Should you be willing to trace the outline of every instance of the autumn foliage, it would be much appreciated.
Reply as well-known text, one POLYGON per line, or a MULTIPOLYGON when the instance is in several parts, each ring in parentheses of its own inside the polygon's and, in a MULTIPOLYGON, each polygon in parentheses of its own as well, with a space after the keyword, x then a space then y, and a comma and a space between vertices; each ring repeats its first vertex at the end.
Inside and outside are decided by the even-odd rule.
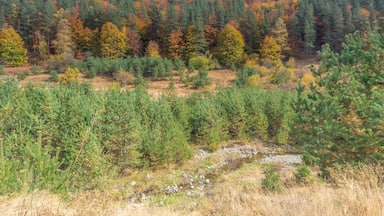
POLYGON ((3 28, 0 32, 0 61, 3 61, 11 66, 19 66, 23 64, 27 63, 28 59, 27 55, 27 51, 24 47, 24 44, 22 39, 18 33, 11 27, 5 27, 7 28, 3 28))

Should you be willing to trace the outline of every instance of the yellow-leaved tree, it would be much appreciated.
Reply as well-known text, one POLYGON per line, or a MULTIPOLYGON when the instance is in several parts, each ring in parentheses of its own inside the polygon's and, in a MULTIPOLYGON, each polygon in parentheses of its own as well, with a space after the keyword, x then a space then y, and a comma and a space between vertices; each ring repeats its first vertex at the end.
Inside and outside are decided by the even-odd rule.
POLYGON ((270 60, 273 62, 280 62, 282 57, 282 50, 281 48, 273 37, 266 36, 261 45, 260 53, 262 58, 265 60, 270 60))
POLYGON ((20 66, 26 63, 27 63, 28 59, 27 55, 27 51, 24 47, 24 44, 22 39, 18 33, 11 27, 4 27, 0 32, 0 60, 7 64, 11 66, 20 66))
POLYGON ((219 59, 220 63, 221 63, 226 66, 236 65, 236 64, 240 63, 244 53, 244 46, 245 46, 243 37, 239 31, 236 28, 229 24, 227 24, 222 30, 220 33, 218 37, 217 46, 217 55, 219 59))
POLYGON ((118 27, 113 24, 114 23, 108 22, 102 26, 100 36, 100 47, 101 55, 102 57, 111 58, 119 58, 124 57, 127 51, 126 36, 126 32, 123 32, 119 31, 118 27))

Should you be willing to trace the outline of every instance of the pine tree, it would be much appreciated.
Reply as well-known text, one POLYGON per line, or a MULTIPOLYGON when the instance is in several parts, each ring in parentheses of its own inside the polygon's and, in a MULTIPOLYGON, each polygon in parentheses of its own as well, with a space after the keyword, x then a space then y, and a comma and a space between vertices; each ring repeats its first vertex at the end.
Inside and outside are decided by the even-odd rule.
POLYGON ((287 39, 288 41, 288 34, 286 26, 283 19, 280 16, 277 21, 271 32, 271 37, 276 41, 277 45, 281 47, 281 54, 282 56, 286 56, 289 54, 290 50, 290 49, 287 39))
POLYGON ((235 65, 239 64, 242 59, 244 52, 244 46, 245 46, 243 37, 239 31, 236 28, 229 24, 227 24, 222 30, 220 33, 218 37, 217 48, 217 54, 220 61, 223 65, 228 66, 235 65))
POLYGON ((64 58, 69 58, 74 57, 74 44, 72 38, 69 22, 67 19, 61 19, 57 27, 58 31, 57 29, 56 39, 52 42, 54 46, 56 54, 61 56, 64 58))
POLYGON ((383 163, 384 153, 383 147, 384 137, 383 107, 384 95, 383 87, 384 65, 376 62, 381 62, 384 56, 384 49, 382 49, 383 35, 377 31, 363 35, 358 32, 348 36, 341 52, 335 54, 328 45, 324 46, 319 56, 322 62, 319 68, 312 71, 316 79, 316 87, 312 88, 308 96, 303 93, 304 88, 300 86, 294 110, 298 113, 295 129, 298 142, 303 145, 306 153, 305 158, 308 162, 317 163, 322 168, 335 165, 337 163, 348 163, 357 164, 363 162, 383 163))
POLYGON ((190 60, 189 59, 198 55, 198 50, 196 46, 196 40, 195 31, 195 27, 192 25, 188 27, 187 32, 184 39, 185 43, 184 42, 183 59, 186 61, 190 60))
POLYGON ((24 44, 22 39, 18 33, 11 27, 2 28, 0 32, 0 61, 3 61, 11 66, 20 66, 26 63, 27 63, 28 59, 27 55, 27 51, 24 47, 24 44))
POLYGON ((107 22, 102 26, 100 36, 100 49, 101 55, 102 57, 111 58, 119 58, 124 57, 127 50, 126 44, 125 33, 126 32, 120 32, 118 28, 113 24, 111 22, 107 22))

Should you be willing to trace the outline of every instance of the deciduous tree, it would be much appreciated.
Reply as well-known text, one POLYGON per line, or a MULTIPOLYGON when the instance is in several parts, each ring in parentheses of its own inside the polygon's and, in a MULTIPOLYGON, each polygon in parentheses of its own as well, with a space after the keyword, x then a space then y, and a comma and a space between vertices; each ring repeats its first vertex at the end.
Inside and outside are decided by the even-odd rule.
POLYGON ((107 22, 102 26, 100 36, 100 46, 101 56, 109 58, 119 58, 124 57, 127 50, 125 36, 125 32, 120 32, 118 28, 112 23, 111 22, 107 22))
POLYGON ((234 27, 231 25, 227 24, 222 30, 220 33, 218 37, 217 48, 217 55, 221 63, 227 66, 229 66, 233 64, 238 64, 241 60, 243 56, 244 52, 244 46, 245 46, 244 42, 243 37, 239 31, 234 27))
POLYGON ((18 33, 11 27, 5 27, 7 28, 3 28, 0 32, 0 60, 12 66, 19 66, 24 64, 27 63, 28 59, 27 55, 27 51, 24 47, 24 44, 22 39, 18 33))

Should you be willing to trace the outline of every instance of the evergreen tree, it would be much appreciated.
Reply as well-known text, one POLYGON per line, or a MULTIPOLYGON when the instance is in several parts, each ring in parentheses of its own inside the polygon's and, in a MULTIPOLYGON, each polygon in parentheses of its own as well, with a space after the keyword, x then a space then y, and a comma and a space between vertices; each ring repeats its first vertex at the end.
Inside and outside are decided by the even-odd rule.
POLYGON ((315 47, 316 33, 315 27, 313 19, 313 6, 309 6, 307 18, 304 20, 304 24, 303 35, 304 33, 303 40, 303 44, 304 52, 308 55, 312 54, 313 51, 315 47))
POLYGON ((27 55, 27 51, 24 47, 24 44, 22 39, 18 33, 11 27, 5 27, 7 28, 2 28, 0 32, 0 61, 2 61, 7 64, 11 66, 20 66, 26 63, 27 63, 28 59, 27 55))
POLYGON ((186 61, 190 60, 189 59, 198 55, 198 49, 196 45, 195 27, 192 25, 188 27, 185 37, 184 42, 183 59, 186 61))
POLYGON ((55 49, 55 53, 63 59, 70 59, 74 57, 74 47, 75 47, 74 43, 72 39, 71 30, 68 19, 61 19, 57 27, 57 31, 56 38, 52 43, 55 49))
POLYGON ((332 166, 336 163, 350 163, 355 164, 362 162, 384 163, 384 151, 382 147, 384 142, 384 114, 383 110, 384 92, 383 85, 384 65, 376 63, 382 61, 384 54, 382 47, 384 37, 381 32, 371 32, 363 36, 359 33, 347 36, 345 45, 340 53, 333 52, 327 44, 319 55, 322 63, 319 68, 312 71, 316 79, 316 86, 312 87, 307 98, 303 93, 303 88, 299 88, 298 97, 295 107, 297 114, 298 123, 295 127, 298 142, 304 146, 306 154, 304 158, 309 162, 316 163, 322 167, 332 166))
POLYGON ((287 39, 288 41, 288 34, 286 26, 283 19, 280 16, 277 21, 271 32, 271 37, 276 41, 277 45, 281 47, 281 51, 280 55, 285 56, 289 55, 290 49, 287 39))
POLYGON ((242 30, 246 44, 247 44, 246 48, 248 53, 254 53, 258 50, 260 42, 260 34, 258 29, 258 25, 255 14, 252 10, 248 10, 245 19, 242 24, 242 30))

